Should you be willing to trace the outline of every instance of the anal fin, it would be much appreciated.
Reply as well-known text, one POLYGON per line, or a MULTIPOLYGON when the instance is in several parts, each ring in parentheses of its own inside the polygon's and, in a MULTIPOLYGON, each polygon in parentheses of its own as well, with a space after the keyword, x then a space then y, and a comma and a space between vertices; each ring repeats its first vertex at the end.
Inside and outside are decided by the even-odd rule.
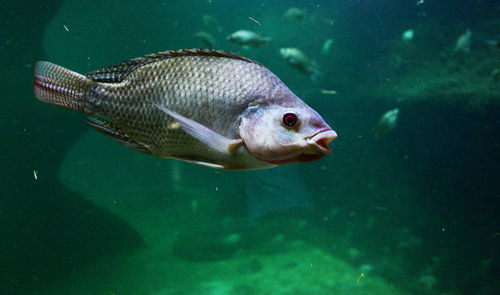
POLYGON ((222 169, 226 168, 222 165, 208 162, 187 160, 182 160, 186 162, 195 164, 211 168, 222 169))
POLYGON ((152 153, 148 146, 138 142, 134 140, 120 130, 120 127, 116 124, 110 121, 95 117, 85 117, 85 122, 90 126, 96 130, 110 137, 122 145, 129 148, 142 152, 150 154, 152 153))

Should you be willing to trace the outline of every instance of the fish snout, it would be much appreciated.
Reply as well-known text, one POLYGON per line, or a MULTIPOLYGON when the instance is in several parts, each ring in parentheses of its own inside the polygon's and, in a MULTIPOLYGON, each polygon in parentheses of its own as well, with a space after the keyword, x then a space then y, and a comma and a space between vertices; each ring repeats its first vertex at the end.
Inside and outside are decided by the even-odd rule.
POLYGON ((336 138, 337 138, 337 133, 333 130, 329 128, 326 128, 321 130, 312 136, 306 138, 308 145, 313 147, 316 151, 323 155, 327 155, 331 152, 331 148, 327 145, 336 138))

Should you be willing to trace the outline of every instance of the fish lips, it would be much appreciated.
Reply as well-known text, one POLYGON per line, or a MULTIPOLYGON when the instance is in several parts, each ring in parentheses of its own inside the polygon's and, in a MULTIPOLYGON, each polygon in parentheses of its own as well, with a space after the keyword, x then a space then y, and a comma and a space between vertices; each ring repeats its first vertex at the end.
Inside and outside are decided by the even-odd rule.
POLYGON ((305 138, 306 143, 308 147, 313 147, 313 149, 306 149, 301 153, 293 157, 285 159, 267 161, 267 162, 278 165, 296 163, 312 162, 316 161, 320 159, 331 152, 331 149, 328 145, 330 141, 334 140, 337 136, 336 132, 329 128, 326 128, 309 137, 305 138))
POLYGON ((306 138, 306 141, 309 146, 311 146, 318 152, 322 155, 326 155, 330 153, 331 149, 328 145, 331 141, 337 138, 337 133, 333 130, 329 128, 326 128, 321 130, 317 133, 310 137, 306 138))

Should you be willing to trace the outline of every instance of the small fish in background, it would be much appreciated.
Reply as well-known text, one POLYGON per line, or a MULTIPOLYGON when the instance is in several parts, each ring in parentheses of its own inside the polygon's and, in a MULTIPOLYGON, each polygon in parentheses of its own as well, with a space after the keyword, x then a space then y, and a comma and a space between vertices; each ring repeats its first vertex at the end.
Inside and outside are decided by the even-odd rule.
POLYGON ((500 51, 500 40, 498 40, 489 39, 485 41, 487 42, 486 43, 490 49, 497 51, 500 51))
POLYGON ((252 31, 246 30, 239 30, 235 32, 234 32, 227 37, 227 40, 231 42, 247 48, 250 47, 260 47, 271 42, 272 38, 268 37, 264 37, 259 34, 252 31))
POLYGON ((222 31, 222 27, 221 27, 219 22, 214 16, 204 14, 206 15, 202 15, 202 21, 205 27, 216 32, 220 32, 222 31))
POLYGON ((401 37, 404 42, 408 42, 412 41, 414 37, 414 33, 413 29, 409 29, 409 30, 404 31, 401 37))
POLYGON ((419 6, 425 3, 425 0, 419 0, 416 2, 416 6, 419 6))
POLYGON ((290 7, 284 12, 283 17, 285 20, 290 21, 298 21, 304 19, 305 15, 305 11, 296 7, 290 7))
POLYGON ((321 75, 321 74, 316 63, 312 61, 300 50, 296 48, 281 48, 280 51, 281 56, 285 59, 288 64, 299 71, 311 77, 312 80, 317 80, 321 75))
POLYGON ((83 75, 46 61, 37 62, 34 69, 34 94, 40 101, 60 106, 87 114, 86 123, 126 147, 145 153, 164 158, 173 158, 209 167, 236 170, 269 168, 284 164, 317 161, 332 151, 327 144, 338 136, 314 109, 309 107, 288 88, 281 80, 265 67, 254 61, 230 52, 214 50, 185 49, 160 52, 122 62, 83 75))
POLYGON ((193 35, 195 39, 204 45, 209 48, 213 48, 215 45, 215 38, 209 33, 205 31, 198 31, 193 35))
POLYGON ((395 107, 395 109, 390 110, 383 114, 378 123, 377 128, 376 126, 375 136, 378 140, 386 136, 390 131, 396 127, 399 113, 399 109, 395 107))
POLYGON ((333 43, 333 39, 329 38, 331 39, 327 39, 323 44, 321 52, 323 56, 327 56, 330 52, 332 48, 333 43))
POLYGON ((491 73, 491 77, 494 82, 498 82, 500 77, 500 68, 498 68, 494 69, 491 73))
POLYGON ((466 32, 460 35, 457 40, 454 49, 455 52, 459 52, 462 51, 468 53, 470 52, 470 46, 471 42, 472 32, 470 29, 467 29, 466 32))

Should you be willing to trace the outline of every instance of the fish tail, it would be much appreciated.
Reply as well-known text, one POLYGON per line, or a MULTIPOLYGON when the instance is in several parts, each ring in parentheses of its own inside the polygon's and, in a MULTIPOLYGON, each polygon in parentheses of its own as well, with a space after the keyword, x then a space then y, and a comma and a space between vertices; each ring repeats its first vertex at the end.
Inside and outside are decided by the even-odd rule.
POLYGON ((35 96, 41 101, 52 104, 79 111, 84 111, 85 107, 85 91, 92 82, 92 80, 83 75, 69 70, 65 68, 46 61, 40 61, 35 64, 34 73, 35 78, 34 89, 35 96))

